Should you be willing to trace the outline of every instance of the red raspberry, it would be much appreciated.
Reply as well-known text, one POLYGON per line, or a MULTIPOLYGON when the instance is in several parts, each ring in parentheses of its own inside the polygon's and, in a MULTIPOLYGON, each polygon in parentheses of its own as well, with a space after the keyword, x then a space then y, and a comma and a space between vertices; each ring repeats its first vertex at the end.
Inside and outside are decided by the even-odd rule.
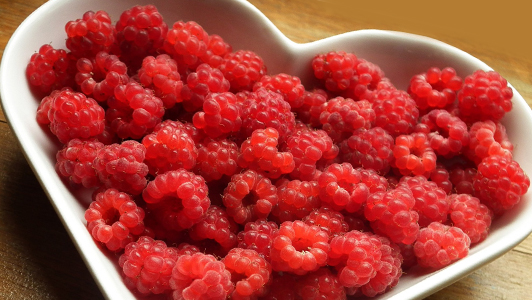
POLYGON ((316 181, 306 181, 282 179, 277 182, 277 190, 279 201, 276 206, 274 206, 271 213, 279 223, 286 221, 292 221, 302 219, 310 214, 312 211, 320 206, 319 193, 319 188, 316 181))
POLYGON ((468 158, 477 164, 486 157, 496 155, 502 156, 511 159, 512 157, 513 145, 508 138, 505 127, 500 123, 489 120, 476 122, 471 126, 469 133, 471 138, 469 148, 464 151, 467 158, 468 158))
POLYGON ((82 93, 75 92, 68 88, 59 91, 53 92, 50 96, 43 98, 38 108, 37 115, 37 121, 41 124, 48 124, 51 132, 56 135, 61 143, 66 144, 69 140, 77 138, 80 139, 89 139, 98 136, 103 132, 105 124, 104 110, 94 99, 88 98, 82 93))
POLYGON ((449 196, 450 205, 449 216, 454 226, 455 226, 461 229, 468 235, 471 240, 471 244, 475 244, 484 240, 488 235, 492 220, 493 214, 488 207, 481 203, 479 199, 468 194, 454 194, 449 196))
POLYGON ((449 172, 449 177, 453 185, 454 192, 457 194, 473 194, 474 191, 473 186, 473 179, 477 172, 476 168, 460 167, 455 167, 449 172))
POLYGON ((229 81, 223 77, 223 74, 217 69, 212 67, 207 64, 201 64, 196 68, 194 72, 189 73, 186 79, 186 83, 181 92, 181 96, 183 99, 183 106, 187 112, 194 112, 199 110, 203 107, 205 99, 210 93, 222 93, 224 94, 229 91, 230 86, 229 81))
POLYGON ((456 75, 456 71, 450 67, 440 69, 436 67, 431 67, 426 72, 413 76, 410 81, 407 91, 416 102, 419 109, 424 110, 435 108, 444 108, 455 101, 457 92, 462 86, 462 79, 456 75))
POLYGON ((242 224, 262 218, 266 218, 278 201, 277 189, 268 178, 253 170, 247 170, 242 173, 236 174, 231 177, 231 180, 224 191, 223 199, 223 203, 226 207, 227 212, 238 224, 242 224))
POLYGON ((87 227, 92 236, 95 240, 104 244, 110 251, 117 251, 122 249, 137 236, 144 233, 144 210, 136 205, 133 199, 127 193, 122 193, 115 189, 108 189, 97 194, 95 200, 91 203, 86 211, 84 216, 87 223, 87 227))
POLYGON ((60 175, 69 180, 73 184, 81 185, 86 188, 92 188, 100 186, 100 182, 93 166, 93 162, 97 155, 98 151, 104 147, 105 145, 96 140, 89 140, 85 141, 77 139, 71 139, 56 155, 56 169, 60 175))
POLYGON ((453 185, 451 181, 449 171, 442 165, 437 163, 436 167, 433 172, 432 171, 429 177, 431 181, 436 183, 438 187, 445 191, 448 195, 452 193, 453 189, 453 185))
POLYGON ((302 219, 306 224, 311 225, 317 226, 328 234, 330 239, 343 234, 349 231, 349 227, 348 223, 344 220, 344 216, 343 214, 328 207, 322 207, 313 211, 307 216, 302 219))
POLYGON ((107 102, 109 107, 106 112, 106 118, 114 132, 121 138, 125 139, 127 138, 140 139, 152 131, 154 127, 160 123, 164 114, 164 108, 162 100, 157 98, 150 89, 146 89, 136 82, 130 82, 125 85, 120 85, 115 88, 114 92, 114 96, 109 98, 107 102))
POLYGON ((238 226, 227 214, 224 209, 218 206, 211 205, 201 220, 192 227, 189 231, 190 236, 193 240, 198 241, 209 239, 216 241, 219 244, 225 249, 230 249, 237 245, 237 239, 236 234, 238 230, 238 226))
POLYGON ((146 152, 146 148, 139 142, 132 140, 128 140, 118 144, 105 145, 98 153, 94 160, 93 165, 100 180, 106 188, 114 188, 120 191, 135 195, 139 195, 146 186, 147 182, 146 176, 148 172, 148 167, 144 162, 146 152))
POLYGON ((317 128, 321 127, 320 119, 321 111, 321 106, 326 103, 328 98, 327 94, 324 90, 316 89, 312 91, 305 91, 302 97, 303 104, 297 108, 292 108, 292 109, 303 123, 308 124, 313 127, 317 128))
POLYGON ((419 220, 418 222, 421 227, 426 227, 432 222, 436 222, 445 223, 447 219, 450 205, 450 201, 447 197, 447 193, 434 182, 430 181, 424 176, 417 176, 413 177, 405 176, 400 179, 399 185, 410 189, 416 201, 414 209, 419 215, 419 220))
POLYGON ((317 181, 320 188, 320 199, 323 203, 328 205, 337 210, 345 209, 348 212, 352 213, 357 211, 363 206, 367 199, 369 194, 369 189, 361 180, 361 176, 360 172, 353 168, 351 164, 347 163, 337 164, 339 163, 334 163, 323 170, 317 181))
POLYGON ((198 147, 198 154, 194 171, 196 174, 200 175, 208 182, 221 179, 224 176, 231 176, 239 172, 240 169, 237 163, 239 152, 238 146, 235 142, 225 139, 219 140, 207 140, 200 144, 196 144, 198 147))
POLYGON ((337 97, 328 101, 321 107, 322 111, 320 115, 320 121, 322 125, 322 129, 327 132, 334 142, 338 143, 346 139, 352 135, 354 131, 360 128, 368 129, 372 127, 376 116, 374 111, 370 102, 366 100, 356 101, 349 98, 337 97))
POLYGON ((416 239, 419 232, 419 215, 414 209, 416 202, 411 190, 403 186, 398 186, 393 189, 383 192, 378 192, 370 195, 368 199, 364 210, 364 214, 367 220, 370 221, 371 226, 377 234, 389 237, 393 242, 397 243, 412 244, 416 239))
POLYGON ((177 246, 176 250, 179 256, 184 255, 192 255, 192 254, 200 252, 200 250, 197 246, 186 243, 182 243, 177 246))
POLYGON ((72 53, 74 55, 79 58, 83 57, 90 58, 94 57, 100 51, 110 52, 115 46, 115 29, 108 13, 101 10, 96 12, 88 11, 84 13, 82 19, 78 19, 74 21, 69 21, 65 26, 65 30, 67 35, 66 46, 72 53))
POLYGON ((355 54, 342 51, 332 51, 325 54, 320 54, 315 56, 312 61, 312 67, 316 78, 321 80, 328 91, 339 92, 347 89, 350 85, 351 78, 355 75, 355 67, 357 62, 357 58, 355 54))
POLYGON ((284 100, 289 103, 292 109, 293 110, 302 106, 304 102, 303 98, 305 91, 305 87, 301 83, 301 81, 299 77, 283 73, 280 73, 272 76, 266 75, 262 76, 259 81, 254 84, 253 89, 254 91, 262 87, 274 91, 283 95, 284 100))
POLYGON ((205 138, 204 132, 196 128, 192 123, 188 123, 188 122, 183 123, 180 121, 167 119, 158 124, 154 129, 154 131, 158 131, 162 128, 167 126, 171 126, 178 129, 183 130, 188 133, 188 134, 196 144, 201 143, 205 138))
POLYGON ((232 46, 225 41, 221 36, 214 34, 210 35, 208 40, 207 49, 204 55, 200 57, 201 61, 208 64, 214 68, 218 68, 222 63, 224 58, 227 54, 232 52, 232 46))
POLYGON ((512 104, 511 100, 513 96, 513 90, 508 86, 508 82, 498 73, 494 71, 488 71, 478 70, 465 78, 463 87, 458 93, 458 105, 460 112, 460 116, 468 120, 474 121, 485 120, 492 120, 496 121, 502 119, 503 116, 512 109, 512 104))
POLYGON ((193 118, 193 122, 196 127, 203 130, 209 137, 215 138, 228 136, 232 133, 239 132, 242 124, 242 120, 240 114, 240 106, 237 102, 236 96, 230 92, 226 92, 222 93, 211 93, 206 96, 203 103, 203 111, 196 112, 193 118))
POLYGON ((351 78, 349 88, 342 92, 342 96, 353 99, 362 100, 368 93, 372 93, 377 87, 380 82, 385 79, 383 70, 377 65, 368 61, 359 58, 355 65, 355 75, 351 78))
POLYGON ((427 227, 420 230, 418 238, 414 245, 414 250, 417 257, 418 264, 423 267, 426 267, 434 269, 440 269, 468 255, 471 241, 469 237, 459 228, 445 225, 437 222, 433 222, 427 227))
POLYGON ((423 133, 419 132, 406 135, 401 135, 395 138, 395 145, 393 149, 394 160, 393 165, 403 175, 426 175, 431 173, 436 167, 436 163, 437 157, 434 151, 430 146, 427 135, 423 133))
POLYGON ((211 203, 208 197, 208 188, 202 177, 195 174, 184 169, 179 169, 157 175, 154 180, 149 182, 142 194, 143 199, 147 203, 149 208, 158 216, 161 223, 165 228, 178 231, 190 228, 201 220, 206 213, 211 203))
POLYGON ((339 282, 337 275, 333 273, 328 267, 322 267, 316 271, 309 273, 302 278, 298 279, 296 287, 298 296, 302 299, 311 300, 327 299, 330 300, 346 300, 346 292, 344 287, 339 282))
POLYGON ((299 275, 303 275, 317 270, 321 267, 327 264, 329 248, 329 238, 328 234, 317 226, 309 225, 301 221, 296 220, 292 222, 288 221, 281 223, 278 234, 273 240, 271 251, 271 261, 273 270, 292 273, 299 275))
POLYGON ((491 209, 496 215, 500 215, 520 202, 521 198, 527 191, 530 185, 530 179, 521 167, 518 162, 508 158, 500 156, 490 156, 483 159, 478 166, 478 171, 473 180, 474 196, 480 199, 480 201, 491 209))
POLYGON ((216 259, 214 256, 201 253, 195 253, 191 255, 182 255, 177 260, 170 279, 170 285, 173 290, 173 299, 185 299, 224 300, 233 292, 234 288, 231 278, 231 273, 225 267, 224 263, 216 259))
POLYGON ((258 296, 264 295, 267 290, 266 287, 270 281, 272 271, 270 263, 263 258, 255 250, 238 248, 232 248, 222 260, 227 270, 231 271, 231 279, 235 285, 235 289, 230 297, 232 299, 252 299, 258 296))
POLYGON ((127 67, 116 55, 111 55, 106 52, 101 51, 94 55, 94 59, 81 58, 76 62, 77 72, 75 78, 76 82, 80 87, 81 91, 87 96, 91 96, 96 100, 100 102, 104 102, 110 97, 114 95, 115 86, 127 84, 129 81, 129 77, 127 74, 127 67))
POLYGON ((38 51, 32 55, 26 69, 26 75, 30 85, 41 97, 48 96, 52 91, 61 89, 67 87, 73 88, 75 85, 74 77, 76 72, 75 63, 76 65, 76 60, 73 55, 68 53, 62 49, 54 49, 50 44, 45 44, 40 47, 38 51))
POLYGON ((263 219, 258 219, 257 221, 251 222, 246 223, 243 230, 238 233, 237 237, 239 242, 237 247, 247 249, 251 249, 256 251, 263 257, 268 261, 270 260, 270 251, 273 238, 277 235, 278 231, 278 227, 277 223, 263 219))
POLYGON ((365 169, 371 169, 383 175, 388 173, 393 157, 394 138, 382 128, 378 127, 368 129, 362 128, 354 131, 351 137, 348 138, 345 142, 340 145, 342 159, 347 162, 351 163, 356 168, 361 167, 365 169))
POLYGON ((181 93, 183 85, 178 69, 177 63, 167 54, 160 54, 155 57, 153 56, 148 56, 143 59, 141 68, 139 69, 138 74, 139 81, 144 87, 153 89, 155 96, 162 100, 165 108, 172 108, 177 103, 182 102, 181 93))
POLYGON ((365 184, 368 188, 370 193, 374 193, 388 190, 389 186, 389 183, 386 177, 380 175, 375 171, 371 169, 356 168, 356 170, 360 172, 361 178, 361 182, 365 184))
POLYGON ((230 83, 231 91, 235 93, 245 90, 250 91, 253 89, 253 85, 260 80, 262 76, 266 74, 267 68, 262 58, 255 52, 248 50, 240 50, 226 54, 222 63, 218 67, 222 72, 224 76, 230 83))
POLYGON ((374 89, 370 90, 371 89, 366 89, 364 93, 358 96, 359 100, 367 100, 373 103, 377 98, 376 94, 377 95, 380 93, 386 94, 387 93, 383 91, 387 91, 391 93, 397 91, 397 88, 392 84, 388 78, 384 77, 376 84, 374 89))
POLYGON ((146 148, 146 154, 145 163, 148 165, 150 174, 154 175, 168 171, 183 168, 187 170, 192 170, 195 166, 198 153, 195 143, 186 130, 168 124, 164 126, 158 126, 158 129, 147 135, 142 139, 142 143, 146 148))
POLYGON ((164 241, 156 240, 146 236, 142 236, 135 242, 130 243, 125 247, 124 252, 119 258, 118 262, 123 274, 125 283, 131 290, 138 291, 141 295, 160 294, 170 291, 169 281, 171 277, 172 271, 176 263, 178 256, 176 249, 172 247, 168 247, 164 241))
POLYGON ((414 100, 404 91, 393 89, 382 89, 375 93, 374 98, 369 101, 373 103, 373 109, 375 113, 375 119, 374 126, 381 127, 388 131, 391 135, 395 137, 399 135, 412 133, 417 123, 418 123, 419 111, 414 100))
POLYGON ((168 30, 168 34, 165 36, 163 49, 172 56, 177 62, 179 66, 179 70, 181 74, 185 74, 189 70, 195 70, 198 65, 203 62, 199 58, 206 55, 209 42, 209 36, 202 26, 193 21, 183 22, 185 21, 178 21, 173 24, 172 28, 168 30))

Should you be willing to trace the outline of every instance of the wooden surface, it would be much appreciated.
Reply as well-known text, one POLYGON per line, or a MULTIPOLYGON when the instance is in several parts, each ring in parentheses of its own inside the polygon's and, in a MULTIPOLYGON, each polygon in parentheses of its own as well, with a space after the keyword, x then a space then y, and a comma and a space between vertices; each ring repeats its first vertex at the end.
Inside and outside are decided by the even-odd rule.
MULTIPOLYGON (((0 299, 103 299, 101 294, 22 154, 1 110, 0 112, 0 299)), ((485 62, 503 75, 522 95, 528 103, 532 103, 532 57, 520 48, 515 51, 489 46, 486 39, 474 39, 480 35, 469 31, 466 24, 459 24, 460 28, 446 28, 443 23, 438 26, 423 26, 412 19, 412 9, 401 7, 406 11, 381 10, 367 6, 360 10, 348 1, 333 1, 299 0, 287 1, 251 0, 254 4, 291 39, 297 42, 308 42, 349 31, 366 28, 386 29, 404 31, 425 35, 441 40, 472 54, 485 62)), ((497 260, 428 298, 433 300, 438 299, 531 299, 529 291, 532 286, 532 236, 497 260)), ((39 0, 0 0, 0 48, 1 54, 13 31, 29 14, 45 1, 39 0)), ((506 35, 493 36, 489 43, 497 43, 497 38, 508 47, 525 47, 524 43, 508 45, 507 35, 528 37, 531 28, 522 28, 520 23, 506 22, 515 28, 503 28, 506 35)), ((422 8, 417 7, 414 13, 423 14, 422 8)), ((496 8, 500 13, 504 16, 504 8, 496 8)), ((482 33, 482 28, 470 26, 482 33)), ((473 18, 471 24, 476 22, 473 18)))

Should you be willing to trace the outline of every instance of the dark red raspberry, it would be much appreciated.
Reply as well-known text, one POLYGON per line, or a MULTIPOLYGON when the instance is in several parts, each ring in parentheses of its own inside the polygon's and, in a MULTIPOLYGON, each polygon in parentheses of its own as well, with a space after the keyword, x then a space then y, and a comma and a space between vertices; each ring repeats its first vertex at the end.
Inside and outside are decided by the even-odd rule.
POLYGON ((473 194, 474 191, 473 186, 473 179, 477 172, 477 168, 465 167, 454 167, 449 173, 449 177, 453 185, 453 189, 456 194, 473 194))
POLYGON ((222 63, 218 67, 222 72, 224 76, 230 83, 231 91, 235 93, 245 90, 250 91, 253 89, 253 85, 261 79, 267 72, 267 68, 262 58, 255 52, 248 50, 237 50, 237 51, 226 54, 222 63))
POLYGON ((374 111, 370 102, 366 100, 356 101, 349 98, 338 97, 331 99, 321 107, 322 111, 320 115, 320 121, 322 125, 322 129, 327 132, 334 142, 338 143, 350 137, 354 131, 360 128, 368 129, 372 127, 376 116, 374 111))
POLYGON ((322 207, 313 211, 307 216, 302 219, 306 224, 320 227, 324 231, 329 235, 329 240, 336 236, 341 235, 349 231, 349 227, 348 223, 344 219, 344 215, 337 211, 328 207, 322 207))
POLYGON ((305 103, 303 98, 305 91, 305 87, 301 83, 301 81, 299 77, 283 73, 280 73, 275 75, 265 75, 261 77, 259 81, 254 84, 253 90, 263 87, 270 90, 280 93, 283 97, 285 101, 289 103, 292 109, 293 110, 300 107, 305 103))
POLYGON ((285 272, 273 272, 270 287, 266 295, 260 298, 262 300, 296 300, 300 299, 295 288, 299 284, 300 276, 285 272))
POLYGON ((138 75, 139 81, 144 87, 153 89, 155 96, 162 100, 165 108, 171 108, 177 103, 182 102, 181 92, 183 87, 183 82, 179 73, 177 63, 168 54, 160 54, 155 57, 153 56, 148 56, 143 59, 141 67, 138 71, 138 75))
POLYGON ((373 108, 376 117, 375 119, 374 126, 381 127, 388 131, 391 135, 395 137, 399 135, 412 133, 417 123, 418 123, 419 111, 414 100, 404 91, 393 89, 383 89, 376 92, 373 99, 369 101, 373 103, 373 108))
POLYGON ((76 58, 62 49, 54 49, 50 44, 45 44, 40 47, 38 51, 31 56, 28 64, 26 67, 26 73, 30 86, 37 92, 40 97, 48 96, 52 91, 61 89, 67 87, 73 88, 75 85, 74 77, 76 72, 76 58))
POLYGON ((411 190, 405 187, 398 186, 393 189, 383 192, 379 192, 371 194, 368 199, 364 210, 364 214, 367 220, 370 221, 372 227, 377 234, 389 237, 393 242, 397 243, 412 244, 416 239, 419 232, 419 215, 414 209, 416 202, 411 190))
POLYGON ((226 207, 227 212, 238 224, 245 224, 248 222, 267 217, 278 201, 277 189, 268 178, 253 170, 247 170, 242 173, 236 174, 231 177, 231 180, 224 191, 223 199, 223 203, 226 207))
POLYGON ((163 49, 175 59, 179 66, 179 70, 181 74, 185 74, 186 72, 195 70, 198 65, 203 62, 199 59, 207 54, 207 50, 209 42, 209 36, 202 26, 193 21, 185 22, 181 20, 174 23, 172 27, 168 30, 168 34, 165 36, 163 49))
POLYGON ((303 275, 317 270, 321 267, 327 264, 329 248, 329 238, 328 234, 317 226, 307 224, 297 220, 292 222, 290 221, 283 222, 280 226, 278 234, 273 240, 271 251, 271 262, 273 270, 292 273, 299 275, 303 275))
POLYGON ((183 106, 187 112, 194 112, 200 110, 203 106, 205 98, 211 93, 222 93, 224 94, 229 91, 230 86, 229 81, 223 77, 223 74, 217 69, 212 67, 207 64, 201 64, 196 68, 194 72, 189 73, 186 78, 186 83, 181 92, 181 96, 183 99, 183 106))
POLYGON ((503 156, 510 159, 512 158, 513 145, 508 138, 506 133, 506 129, 503 124, 489 120, 476 122, 471 126, 470 131, 470 140, 469 149, 464 150, 465 156, 478 165, 482 159, 489 156, 496 155, 503 156))
POLYGON ((100 180, 106 188, 114 188, 120 191, 135 195, 139 195, 146 186, 147 182, 146 176, 148 173, 148 167, 144 162, 146 152, 146 148, 140 143, 133 140, 128 140, 118 144, 105 145, 98 153, 94 160, 93 165, 100 180))
POLYGON ((108 13, 101 10, 96 12, 92 11, 88 11, 83 14, 82 19, 78 19, 74 21, 69 21, 65 26, 65 30, 67 35, 66 46, 76 57, 81 58, 83 57, 90 58, 94 57, 98 52, 103 51, 107 52, 114 51, 112 47, 115 47, 115 29, 108 13))
POLYGON ((508 158, 500 156, 490 156, 483 159, 478 166, 478 171, 473 180, 474 195, 484 204, 490 208, 497 216, 519 203, 522 195, 526 193, 530 185, 530 179, 521 167, 518 162, 508 158))
POLYGON ((104 144, 96 140, 87 140, 71 139, 56 155, 56 169, 60 175, 66 178, 73 184, 81 185, 86 188, 92 188, 97 187, 101 184, 93 166, 93 162, 97 155, 99 150, 103 148, 104 144))
POLYGON ((331 300, 346 300, 346 292, 344 287, 339 282, 337 275, 328 268, 327 267, 323 267, 314 272, 309 273, 302 278, 298 279, 297 284, 297 294, 301 299, 312 300, 326 299, 331 300))
POLYGON ((240 114, 240 106, 237 102, 236 96, 230 92, 226 92, 222 93, 211 93, 206 96, 203 103, 203 110, 195 113, 193 118, 193 122, 196 127, 203 130, 208 136, 213 138, 226 137, 233 133, 239 132, 242 124, 242 120, 240 114))
POLYGON ((344 161, 351 163, 356 168, 361 167, 365 169, 372 169, 382 175, 387 174, 390 169, 390 164, 393 159, 394 138, 385 130, 379 127, 376 127, 368 129, 362 128, 354 131, 351 137, 348 138, 345 142, 340 145, 340 155, 344 161))
POLYGON ((216 34, 209 35, 206 53, 200 57, 201 61, 210 65, 211 67, 216 68, 222 64, 224 58, 227 54, 232 52, 232 46, 225 41, 222 37, 216 34))
POLYGON ((195 174, 184 169, 179 169, 157 175, 154 180, 149 182, 142 194, 144 201, 148 204, 148 208, 153 211, 159 217, 159 221, 165 228, 178 231, 190 228, 201 220, 206 213, 211 203, 208 194, 208 188, 203 178, 195 174))
POLYGON ((372 93, 377 87, 379 83, 383 80, 385 80, 384 73, 381 68, 377 65, 366 60, 359 58, 355 65, 355 75, 351 78, 349 88, 342 92, 342 96, 358 100, 363 100, 368 93, 372 93))
POLYGON ((125 247, 124 252, 120 257, 118 261, 120 267, 122 271, 125 283, 131 290, 139 292, 141 295, 160 294, 170 291, 170 287, 169 282, 178 257, 176 249, 172 247, 168 247, 164 241, 154 239, 146 236, 142 236, 135 242, 130 243, 125 247))
POLYGON ((434 151, 430 146, 427 135, 423 133, 419 132, 406 135, 400 135, 395 140, 395 145, 393 149, 393 154, 395 159, 393 162, 393 166, 403 175, 424 175, 428 176, 436 167, 436 163, 437 157, 434 151))
POLYGON ((320 208, 319 192, 319 188, 316 181, 306 181, 282 179, 277 182, 277 191, 279 200, 276 206, 274 206, 271 213, 275 219, 279 222, 299 220, 307 216, 315 209, 320 208))
POLYGON ((238 146, 235 142, 225 139, 219 140, 207 140, 199 144, 195 144, 198 146, 198 154, 194 171, 196 174, 200 175, 208 182, 221 179, 224 175, 229 177, 239 172, 240 168, 237 163, 239 152, 238 146))
POLYGON ((475 244, 484 240, 488 235, 492 220, 493 214, 488 207, 481 203, 479 199, 468 194, 454 194, 449 196, 450 205, 449 216, 454 226, 463 230, 465 234, 467 234, 471 240, 471 244, 475 244))
POLYGON ((347 163, 338 164, 337 162, 324 169, 317 180, 320 188, 320 199, 324 204, 328 205, 337 210, 345 209, 348 212, 352 213, 358 211, 365 203, 369 195, 369 189, 361 180, 361 176, 360 172, 353 168, 351 164, 347 163))
POLYGON ((222 260, 227 270, 231 271, 231 279, 235 285, 235 289, 229 298, 236 300, 241 299, 252 299, 264 295, 267 290, 267 286, 270 282, 272 270, 270 263, 261 256, 255 250, 238 248, 232 248, 222 260))
POLYGON ((448 195, 452 193, 453 189, 453 184, 452 184, 449 172, 446 167, 442 165, 437 163, 436 168, 430 174, 429 178, 431 181, 436 183, 438 187, 445 191, 448 195))
POLYGON ((304 103, 300 107, 291 109, 296 113, 299 120, 300 120, 304 123, 309 125, 315 128, 320 128, 321 126, 320 120, 321 110, 321 106, 327 101, 328 97, 327 93, 323 90, 319 89, 316 89, 312 91, 305 91, 302 97, 304 103))
POLYGON ((179 256, 184 255, 192 255, 192 254, 200 252, 200 250, 197 246, 186 243, 182 243, 177 246, 176 250, 179 256))
POLYGON ((440 269, 468 255, 471 241, 469 237, 458 227, 448 226, 437 222, 433 222, 427 227, 420 230, 418 238, 414 245, 414 249, 419 266, 435 269, 440 269))
POLYGON ((407 91, 417 103, 418 107, 421 111, 436 108, 444 108, 455 101, 457 92, 462 86, 462 79, 456 75, 456 71, 450 67, 440 69, 436 67, 431 67, 426 72, 413 76, 410 81, 407 91))
POLYGON ((498 73, 494 71, 488 71, 478 70, 464 79, 464 85, 458 93, 458 105, 461 117, 471 121, 488 120, 492 120, 496 121, 502 119, 503 116, 512 109, 512 104, 511 100, 513 96, 513 91, 506 80, 498 73))
POLYGON ((357 62, 357 58, 355 54, 342 51, 332 51, 325 54, 319 54, 314 57, 312 61, 312 66, 315 77, 323 82, 326 89, 333 92, 340 92, 346 90, 350 85, 351 79, 355 74, 355 67, 357 62))
POLYGON ((142 143, 146 148, 146 154, 145 163, 148 165, 150 174, 154 175, 181 168, 188 170, 192 170, 194 168, 198 154, 198 150, 195 145, 194 141, 190 136, 185 129, 180 128, 168 124, 164 126, 158 126, 158 129, 147 135, 142 139, 142 143))
POLYGON ((88 98, 82 93, 75 92, 68 88, 55 92, 43 99, 38 107, 37 116, 37 121, 41 124, 49 126, 51 132, 58 138, 61 143, 66 144, 69 140, 77 138, 80 139, 88 139, 93 138, 99 135, 103 132, 105 125, 105 113, 103 108, 92 98, 88 98))
POLYGON ((238 225, 231 219, 229 217, 223 208, 215 205, 211 205, 202 219, 189 230, 190 237, 195 241, 199 241, 209 239, 216 241, 219 244, 225 249, 230 249, 236 246, 237 242, 237 237, 238 225))
POLYGON ((398 243, 403 261, 401 267, 403 271, 407 271, 411 268, 417 265, 417 258, 415 255, 414 248, 414 244, 410 244, 406 245, 401 243, 398 243))
POLYGON ((202 299, 223 300, 228 298, 234 290, 234 286, 231 280, 231 273, 225 267, 224 263, 218 260, 214 256, 201 253, 195 253, 191 255, 182 255, 177 260, 170 279, 170 285, 173 290, 173 299, 202 299))
POLYGON ((117 251, 122 249, 137 236, 144 233, 144 210, 136 205, 133 199, 127 193, 122 193, 115 189, 109 189, 97 194, 95 200, 91 203, 86 211, 84 216, 87 223, 87 227, 92 236, 95 240, 104 244, 110 251, 117 251))

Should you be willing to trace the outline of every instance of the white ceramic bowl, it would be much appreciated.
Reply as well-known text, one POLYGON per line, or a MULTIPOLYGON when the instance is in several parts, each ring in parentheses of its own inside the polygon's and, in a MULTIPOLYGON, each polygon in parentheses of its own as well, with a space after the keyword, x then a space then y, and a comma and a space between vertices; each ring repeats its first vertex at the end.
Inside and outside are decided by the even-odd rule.
MULTIPOLYGON (((299 76, 307 86, 313 82, 310 61, 315 54, 333 50, 342 50, 354 52, 359 56, 379 65, 398 88, 406 88, 410 76, 424 71, 431 66, 443 67, 450 66, 455 68, 460 76, 464 77, 477 69, 490 70, 489 66, 461 50, 429 38, 397 32, 371 30, 355 31, 307 44, 297 44, 288 39, 257 9, 245 1, 219 0, 192 1, 188 0, 111 0, 53 0, 46 3, 27 18, 12 36, 4 52, 0 70, 0 88, 3 109, 27 159, 104 295, 110 299, 134 299, 133 295, 124 285, 114 260, 102 253, 85 228, 84 209, 90 200, 87 193, 72 191, 67 187, 54 171, 55 155, 60 146, 35 122, 35 114, 39 101, 31 94, 25 75, 25 68, 31 55, 43 44, 49 43, 56 48, 64 48, 65 35, 63 28, 67 21, 79 18, 88 10, 106 10, 115 22, 121 12, 135 5, 155 4, 169 25, 178 20, 193 20, 202 25, 209 34, 218 33, 236 49, 253 50, 263 57, 271 74, 282 72, 299 76)), ((472 248, 469 256, 441 270, 431 273, 425 270, 415 269, 404 275, 396 287, 379 298, 396 299, 409 299, 422 298, 450 284, 505 253, 526 238, 532 230, 532 203, 530 192, 524 196, 521 203, 494 222, 491 233, 486 240, 472 248)), ((514 109, 503 121, 507 128, 510 139, 515 145, 515 158, 527 173, 532 174, 532 160, 528 159, 526 151, 532 147, 532 141, 528 138, 532 127, 531 110, 518 92, 514 91, 514 109)))

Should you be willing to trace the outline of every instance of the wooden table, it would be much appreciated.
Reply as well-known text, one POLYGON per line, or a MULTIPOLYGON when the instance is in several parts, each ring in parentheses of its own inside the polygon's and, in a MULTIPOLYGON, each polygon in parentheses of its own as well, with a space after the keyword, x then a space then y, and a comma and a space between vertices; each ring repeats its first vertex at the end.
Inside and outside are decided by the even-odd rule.
MULTIPOLYGON (((528 102, 532 104, 532 55, 528 55, 527 40, 518 38, 520 34, 529 35, 531 27, 525 23, 527 9, 518 10, 509 16, 511 4, 522 4, 517 1, 505 1, 505 7, 485 7, 477 13, 471 13, 472 7, 459 6, 460 2, 446 3, 441 7, 421 6, 422 1, 411 7, 402 7, 391 1, 385 5, 359 4, 356 8, 349 0, 337 1, 294 0, 290 1, 252 0, 251 2, 267 15, 287 36, 297 42, 307 42, 349 31, 366 28, 397 30, 426 35, 446 42, 474 55, 491 66, 509 80, 528 102), (482 18, 496 17, 499 22, 488 22, 478 25, 482 18), (451 21, 451 14, 459 18, 451 21)), ((0 112, 0 299, 103 299, 101 294, 22 154, 1 110, 0 112)), ((532 286, 532 236, 502 257, 432 296, 428 299, 531 299, 529 291, 532 286)), ((14 30, 29 14, 45 1, 41 0, 0 0, 0 48, 2 52, 14 30)))

